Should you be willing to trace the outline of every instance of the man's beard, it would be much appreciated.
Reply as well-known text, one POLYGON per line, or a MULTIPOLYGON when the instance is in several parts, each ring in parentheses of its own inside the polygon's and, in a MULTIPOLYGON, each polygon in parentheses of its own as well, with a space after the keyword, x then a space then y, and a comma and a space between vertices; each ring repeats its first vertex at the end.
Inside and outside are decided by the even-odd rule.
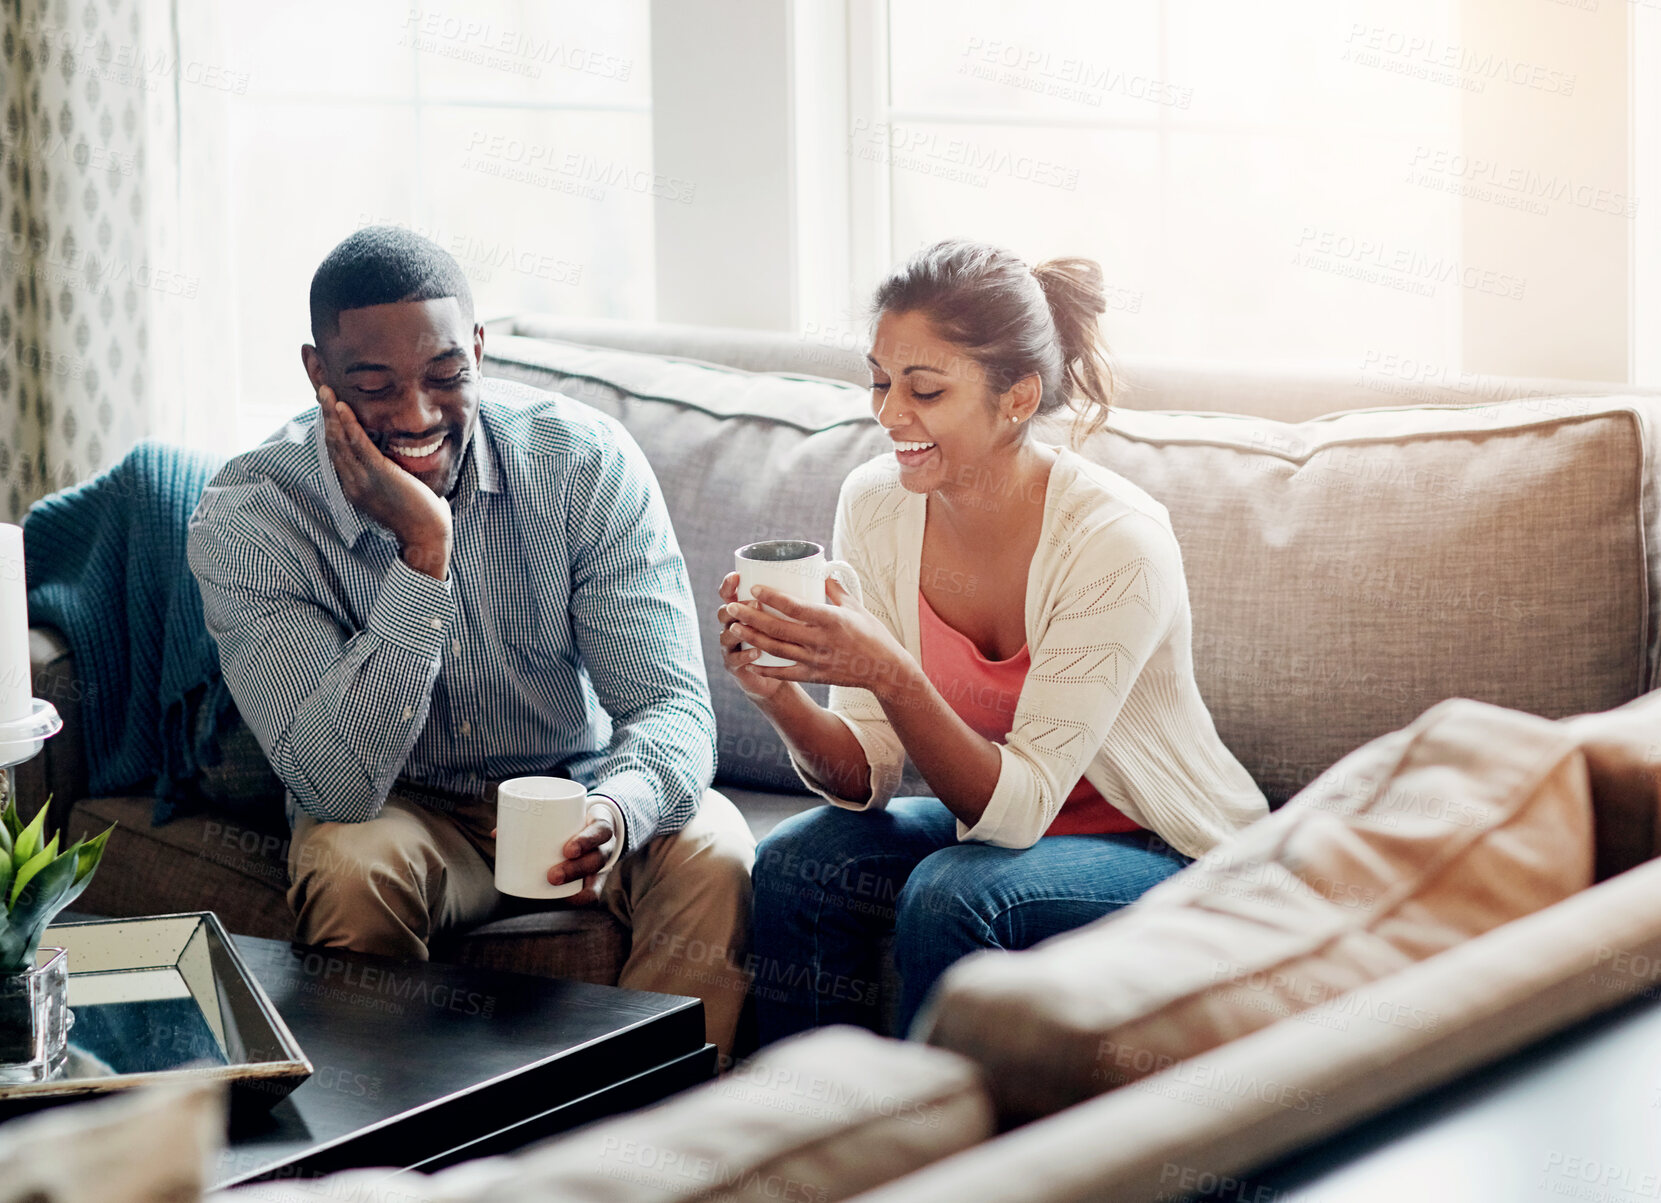
MULTIPOLYGON (((466 462, 469 445, 465 441, 465 426, 453 425, 445 428, 443 434, 447 445, 457 448, 451 460, 445 479, 435 491, 438 496, 448 499, 453 497, 459 485, 459 479, 466 462)), ((395 439, 393 435, 376 432, 366 432, 374 446, 393 464, 402 468, 396 457, 392 455, 389 446, 395 439)))

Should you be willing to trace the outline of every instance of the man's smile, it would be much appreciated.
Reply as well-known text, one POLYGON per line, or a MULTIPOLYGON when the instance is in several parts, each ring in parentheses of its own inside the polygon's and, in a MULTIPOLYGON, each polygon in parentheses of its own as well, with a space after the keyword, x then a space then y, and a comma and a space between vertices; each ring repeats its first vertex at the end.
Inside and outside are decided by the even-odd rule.
POLYGON ((451 438, 452 431, 445 431, 417 440, 400 437, 383 437, 375 439, 384 454, 396 464, 412 474, 420 476, 429 475, 440 466, 451 438))

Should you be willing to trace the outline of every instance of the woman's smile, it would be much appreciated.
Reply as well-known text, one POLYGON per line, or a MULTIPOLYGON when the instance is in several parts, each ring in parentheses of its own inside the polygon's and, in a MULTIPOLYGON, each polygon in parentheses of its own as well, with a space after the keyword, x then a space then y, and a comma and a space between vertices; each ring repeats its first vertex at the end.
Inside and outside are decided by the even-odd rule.
POLYGON ((894 440, 895 457, 903 468, 915 468, 927 462, 939 450, 934 442, 909 441, 894 440))

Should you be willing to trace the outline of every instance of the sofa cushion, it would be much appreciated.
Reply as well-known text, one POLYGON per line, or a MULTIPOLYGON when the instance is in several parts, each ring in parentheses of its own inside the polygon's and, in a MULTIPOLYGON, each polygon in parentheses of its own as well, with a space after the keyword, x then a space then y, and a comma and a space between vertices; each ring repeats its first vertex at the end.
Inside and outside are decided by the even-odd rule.
MULTIPOLYGON (((831 1203, 894 1180, 983 1140, 991 1133, 992 1111, 973 1065, 942 1052, 883 1039, 843 1026, 780 1042, 716 1082, 683 1093, 657 1106, 601 1122, 511 1155, 482 1159, 428 1177, 401 1174, 392 1184, 398 1197, 444 1203, 527 1203, 548 1200, 666 1203, 675 1200, 797 1200, 806 1203, 831 1203)), ((211 1196, 211 1203, 236 1203, 240 1200, 376 1199, 385 1170, 337 1175, 307 1184, 265 1184, 211 1196)))
POLYGON ((151 826, 154 798, 146 796, 88 798, 76 804, 69 817, 70 837, 90 837, 113 823, 116 827, 97 873, 75 905, 79 911, 102 916, 121 917, 212 910, 231 933, 287 940, 293 931, 293 916, 286 900, 288 830, 248 826, 222 816, 199 813, 184 815, 160 827, 151 826))
POLYGON ((577 908, 548 908, 503 916, 462 932, 452 933, 433 941, 432 959, 487 969, 529 974, 533 976, 566 978, 603 985, 615 985, 629 949, 628 930, 601 906, 577 908))
MULTIPOLYGON (((1597 1153, 1620 1149, 1624 1142, 1592 1143, 1590 1135, 1625 1115, 1635 1119, 1621 1132, 1633 1166, 1650 1164, 1653 1092, 1653 1055, 1617 1067, 1603 1022, 1544 1044, 1535 1043, 1621 1003, 1653 1011, 1661 968, 1661 861, 1652 861, 1319 1007, 948 1159, 860 1198, 859 1203, 956 1203, 968 1199, 1164 1201, 1200 1197, 1244 1203, 1411 1198, 1594 1198, 1626 1201, 1654 1196, 1653 1171, 1621 1171, 1628 1188, 1580 1188, 1568 1173, 1532 1192, 1525 1184, 1525 1149, 1548 1169, 1564 1150, 1584 1169, 1597 1153), (1245 1174, 1379 1115, 1384 1118, 1360 1142, 1346 1140, 1345 1158, 1361 1143, 1396 1139, 1404 1129, 1387 1111, 1531 1045, 1537 1047, 1476 1083, 1510 1091, 1521 1125, 1495 1129, 1492 1116, 1451 1115, 1419 1149, 1440 1159, 1437 1176, 1412 1181, 1391 1177, 1363 1153, 1352 1165, 1372 1171, 1366 1189, 1329 1192, 1324 1177, 1305 1190, 1274 1181, 1243 1181, 1245 1174), (1555 1129, 1551 1114, 1524 1110, 1511 1088, 1520 1081, 1537 1093, 1608 1071, 1608 1092, 1572 1130, 1555 1129), (1572 1057, 1579 1070, 1565 1073, 1562 1063, 1572 1057)), ((1432 1099, 1427 1109, 1447 1111, 1448 1101, 1432 1099)), ((1646 1019, 1627 1014, 1629 1030, 1646 1019)))
POLYGON ((1356 411, 1297 424, 1221 415, 1116 411, 1112 430, 1091 440, 1085 452, 1133 480, 1165 505, 1182 548, 1192 606, 1194 673, 1221 736, 1276 806, 1345 754, 1449 697, 1467 697, 1551 718, 1610 709, 1655 687, 1661 635, 1661 590, 1652 585, 1660 551, 1652 398, 1562 398, 1472 407, 1356 411))
MULTIPOLYGON (((1452 408, 1442 405, 1344 413, 1294 424, 1242 416, 1121 409, 1082 452, 1131 479, 1167 506, 1183 551, 1192 604, 1195 675, 1223 739, 1277 806, 1346 753, 1449 697, 1469 697, 1552 718, 1609 709, 1660 683, 1661 590, 1649 586, 1661 552, 1652 429, 1659 403, 1653 397, 1570 397, 1452 408)), ((661 478, 699 603, 708 610, 738 544, 775 535, 828 540, 839 484, 856 465, 886 449, 861 388, 842 382, 770 374, 495 333, 487 343, 490 371, 584 399, 625 421, 661 478)), ((721 780, 772 788, 799 789, 779 740, 720 669, 715 625, 703 632, 719 730, 721 780)), ((1055 442, 1067 437, 1064 422, 1048 422, 1039 432, 1055 442)), ((1355 402, 1354 390, 1335 394, 1333 407, 1355 402)), ((903 791, 925 789, 913 772, 903 791)))
POLYGON ((823 804, 817 796, 795 792, 775 792, 726 787, 722 791, 743 815, 753 837, 758 841, 764 838, 783 820, 803 811, 823 804))
POLYGON ((1002 1115, 1013 1121, 1047 1113, 1166 1067, 1399 970, 1589 887, 1594 872, 1591 806, 1585 761, 1566 726, 1469 700, 1436 706, 1408 728, 1374 742, 1341 761, 1283 809, 1242 832, 1115 915, 1021 953, 983 953, 949 970, 921 1024, 931 1042, 965 1053, 985 1065, 1002 1115))
POLYGON ((747 372, 691 361, 505 336, 487 340, 487 371, 579 399, 621 420, 640 445, 658 477, 688 568, 717 721, 718 781, 805 793, 774 729, 723 670, 714 613, 721 579, 732 570, 734 549, 767 538, 805 538, 829 546, 839 485, 852 467, 882 452, 887 441, 870 417, 867 391, 851 384, 809 377, 747 372))

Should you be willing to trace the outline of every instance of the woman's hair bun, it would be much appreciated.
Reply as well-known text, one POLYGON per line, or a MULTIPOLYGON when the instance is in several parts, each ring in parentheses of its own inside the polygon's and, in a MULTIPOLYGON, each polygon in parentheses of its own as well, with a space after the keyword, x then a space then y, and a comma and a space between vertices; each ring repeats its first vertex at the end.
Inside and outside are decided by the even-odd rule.
POLYGON ((1076 256, 1046 260, 1032 269, 1047 301, 1065 363, 1069 399, 1082 417, 1089 409, 1095 412, 1084 421, 1089 430, 1104 422, 1111 405, 1115 384, 1098 318, 1108 310, 1103 273, 1097 261, 1076 256))

